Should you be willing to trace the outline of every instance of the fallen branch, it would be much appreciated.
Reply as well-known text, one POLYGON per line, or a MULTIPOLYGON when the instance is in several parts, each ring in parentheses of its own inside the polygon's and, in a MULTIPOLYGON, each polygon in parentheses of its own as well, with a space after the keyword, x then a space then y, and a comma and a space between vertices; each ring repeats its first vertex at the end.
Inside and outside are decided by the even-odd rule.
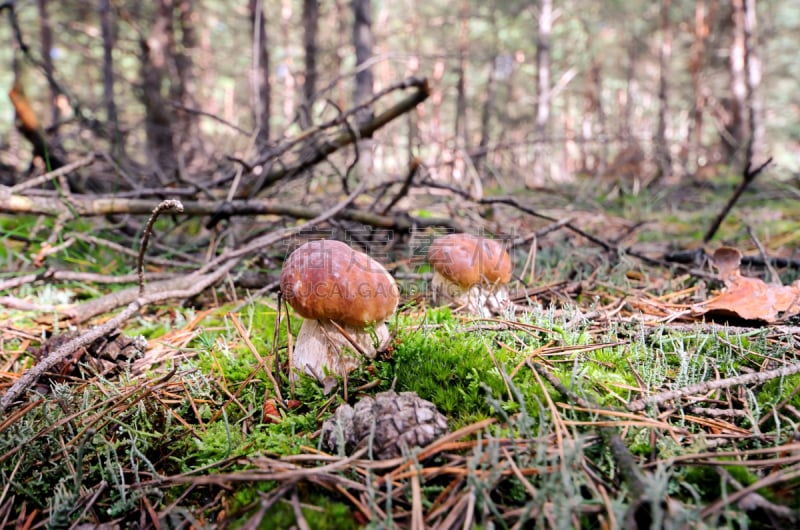
MULTIPOLYGON (((390 89, 401 88, 416 88, 413 93, 368 121, 358 124, 357 130, 348 130, 329 140, 320 143, 318 148, 312 153, 292 165, 271 171, 263 177, 253 178, 252 182, 257 185, 257 189, 253 189, 249 186, 244 186, 237 192, 237 197, 250 197, 272 184, 288 176, 295 175, 319 163, 338 150, 353 143, 359 139, 371 137, 374 133, 398 117, 413 109, 428 98, 431 92, 426 79, 411 78, 390 89)), ((253 165, 253 169, 261 168, 286 150, 281 148, 277 153, 273 152, 265 159, 253 165)), ((337 123, 351 113, 360 109, 351 109, 331 122, 337 123)), ((372 100, 383 95, 387 91, 383 91, 372 100)), ((303 134, 300 138, 306 138, 310 134, 303 134)))
POLYGON ((144 258, 147 247, 152 231, 153 224, 162 211, 173 209, 179 212, 183 212, 184 208, 180 201, 173 199, 168 199, 161 202, 153 209, 152 213, 145 226, 140 243, 137 259, 138 287, 138 297, 144 295, 144 258))
MULTIPOLYGON (((114 310, 124 305, 133 303, 141 297, 152 301, 150 303, 163 301, 172 298, 185 298, 194 296, 200 293, 190 294, 192 286, 203 281, 211 273, 200 273, 196 272, 165 280, 148 283, 145 287, 144 292, 140 297, 138 286, 116 291, 65 309, 62 314, 73 324, 83 323, 97 316, 114 310), (186 293, 176 296, 168 296, 169 293, 186 293)), ((239 261, 231 261, 225 268, 227 273, 239 261)))
POLYGON ((96 159, 96 155, 92 153, 69 164, 61 166, 56 169, 39 176, 17 184, 10 188, 11 193, 17 193, 27 189, 32 188, 67 175, 76 170, 91 165, 96 159))
MULTIPOLYGON (((783 257, 776 257, 744 255, 741 262, 744 267, 770 267, 800 269, 800 260, 783 257)), ((681 250, 670 252, 664 254, 664 260, 668 262, 682 264, 699 264, 710 260, 710 256, 703 248, 689 250, 681 250)))
POLYGON ((703 239, 703 243, 708 243, 714 236, 725 218, 746 189, 755 179, 757 175, 761 173, 772 161, 772 156, 762 164, 753 170, 749 160, 742 176, 742 180, 731 197, 712 223, 705 235, 703 239))
POLYGON ((789 376, 800 372, 800 363, 794 363, 777 369, 761 372, 749 373, 734 377, 698 383, 674 390, 662 392, 630 402, 626 408, 634 412, 643 410, 650 405, 657 405, 683 397, 693 395, 701 395, 713 390, 723 389, 738 385, 760 384, 776 378, 789 376))
MULTIPOLYGON (((500 196, 495 197, 475 198, 468 192, 454 186, 434 182, 428 179, 419 184, 424 186, 448 190, 460 196, 477 204, 483 205, 500 204, 510 206, 518 210, 531 216, 555 223, 560 221, 553 217, 539 212, 528 206, 521 203, 514 197, 500 196)), ((619 250, 616 246, 582 230, 570 222, 564 222, 561 226, 599 246, 606 251, 613 252, 618 252, 619 250)))
POLYGON ((400 189, 384 208, 381 211, 381 215, 387 215, 392 208, 404 197, 407 195, 415 176, 416 175, 421 164, 421 160, 415 157, 411 162, 409 169, 400 189))
MULTIPOLYGON (((307 223, 268 234, 260 237, 241 248, 223 254, 192 274, 167 282, 146 286, 151 292, 134 298, 125 310, 105 323, 92 329, 61 346, 22 375, 0 399, 0 413, 4 413, 11 404, 46 372, 62 360, 103 335, 111 332, 137 313, 143 306, 171 299, 185 299, 195 296, 221 279, 239 262, 241 257, 286 238, 333 217, 350 204, 365 188, 366 180, 362 180, 357 189, 344 200, 307 223), (185 288, 176 290, 174 286, 188 284, 185 288)), ((109 307, 109 303, 102 304, 92 301, 72 309, 77 317, 85 318, 92 312, 86 310, 86 306, 93 307, 92 311, 97 311, 99 307, 109 307)), ((108 299, 118 303, 121 298, 116 292, 97 300, 108 299)), ((139 286, 126 291, 139 294, 139 286)))
MULTIPOLYGON (((151 214, 155 206, 159 205, 160 200, 128 199, 109 197, 95 197, 71 195, 67 201, 53 197, 31 197, 4 193, 0 188, 0 212, 21 213, 53 216, 66 215, 82 217, 101 216, 116 214, 151 214)), ((182 201, 185 215, 201 216, 222 215, 220 217, 266 215, 277 215, 300 219, 312 219, 319 216, 325 211, 320 208, 299 206, 259 199, 251 200, 236 200, 228 202, 204 201, 182 201)), ((406 232, 416 228, 440 227, 459 228, 454 220, 447 218, 430 218, 414 217, 404 213, 391 216, 367 212, 352 208, 344 208, 335 215, 336 219, 348 220, 371 226, 406 232)))
MULTIPOLYGON (((89 283, 108 284, 119 284, 130 283, 138 281, 138 274, 117 275, 119 276, 92 273, 49 269, 38 273, 33 273, 15 277, 0 282, 0 292, 41 281, 67 282, 72 281, 89 283)), ((169 279, 175 276, 178 273, 145 273, 145 279, 151 282, 169 279)))
POLYGON ((11 405, 45 373, 79 349, 87 346, 102 336, 110 333, 136 314, 143 307, 149 304, 175 298, 188 298, 198 294, 221 279, 237 263, 233 261, 226 267, 222 267, 213 273, 197 279, 190 287, 184 290, 159 292, 138 297, 121 312, 101 325, 95 327, 64 344, 52 352, 34 366, 23 373, 20 377, 6 392, 0 399, 0 413, 4 413, 11 405))

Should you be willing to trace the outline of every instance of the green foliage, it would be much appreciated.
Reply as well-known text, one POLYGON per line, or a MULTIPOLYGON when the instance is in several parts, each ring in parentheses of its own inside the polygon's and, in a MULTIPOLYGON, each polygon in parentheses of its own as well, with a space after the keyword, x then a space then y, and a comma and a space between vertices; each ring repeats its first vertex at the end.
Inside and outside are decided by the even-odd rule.
MULTIPOLYGON (((585 476, 576 471, 588 461, 612 481, 619 478, 619 464, 605 444, 585 441, 598 437, 593 421, 610 418, 589 412, 556 407, 561 420, 573 421, 563 456, 545 441, 504 447, 497 440, 546 439, 553 434, 553 410, 547 398, 566 403, 549 381, 539 381, 527 359, 545 367, 571 393, 609 409, 623 408, 642 378, 648 392, 736 375, 793 356, 793 340, 776 338, 764 332, 729 329, 715 332, 655 329, 615 322, 599 330, 568 307, 546 308, 531 306, 528 312, 504 319, 487 320, 455 315, 445 307, 420 312, 407 307, 389 322, 396 335, 389 358, 375 359, 348 377, 351 404, 360 395, 390 388, 415 391, 447 414, 452 430, 491 416, 499 423, 474 435, 480 440, 469 460, 464 484, 476 489, 476 501, 490 513, 500 506, 514 506, 530 515, 540 527, 548 524, 543 512, 570 523, 577 512, 584 528, 597 525, 592 510, 580 511, 594 501, 585 476), (510 455, 519 468, 538 471, 524 477, 492 475, 510 455), (378 377, 380 385, 354 394, 351 390, 378 377)), ((78 522, 78 507, 91 488, 104 481, 108 489, 96 502, 104 517, 129 517, 141 508, 144 498, 159 511, 179 499, 182 507, 168 515, 175 524, 208 503, 207 491, 144 486, 151 478, 178 474, 233 473, 250 469, 259 456, 278 458, 305 452, 304 447, 316 447, 319 426, 344 400, 341 383, 336 393, 327 396, 314 378, 302 377, 295 383, 296 406, 278 406, 280 421, 261 423, 264 400, 275 397, 265 369, 273 370, 275 351, 285 364, 286 320, 280 327, 277 344, 273 344, 276 314, 271 299, 247 304, 236 312, 265 367, 247 346, 227 314, 231 307, 222 307, 199 323, 178 364, 180 388, 166 397, 144 396, 147 380, 123 373, 112 382, 101 379, 87 383, 77 395, 72 385, 62 385, 22 419, 6 428, 0 437, 0 455, 11 453, 0 465, 4 478, 17 470, 8 492, 40 509, 49 509, 50 526, 63 527, 78 522)), ((720 472, 707 466, 676 466, 656 472, 649 486, 691 506, 712 502, 732 489, 720 472)), ((800 409, 800 376, 792 376, 741 392, 754 422, 768 416, 758 427, 779 442, 787 441, 796 427, 775 409, 789 398, 789 404, 800 409)), ((670 422, 699 435, 691 447, 658 431, 643 426, 625 427, 625 441, 634 457, 667 459, 702 450, 702 428, 677 409, 670 422)), ((302 482, 297 489, 306 520, 312 528, 358 528, 350 503, 331 492, 302 482)), ((267 480, 237 484, 224 497, 224 509, 231 523, 247 521, 280 483, 267 480)), ((170 320, 142 316, 130 330, 156 338, 192 321, 196 313, 189 309, 172 310, 170 320)), ((293 507, 283 499, 269 508, 261 525, 265 528, 283 528, 296 524, 293 507)), ((756 471, 733 461, 723 470, 745 487, 760 478, 756 471)), ((433 480, 421 483, 423 507, 429 508, 450 482, 433 480)), ((627 266, 620 264, 602 270, 614 285, 625 285, 627 266)), ((36 286, 29 293, 53 304, 61 293, 36 286)), ((588 308, 607 303, 599 289, 580 299, 588 308)), ((610 501, 622 519, 628 501, 620 491, 610 501)), ((764 438, 739 441, 737 447, 769 447, 764 438)), ((286 398, 289 387, 285 372, 277 375, 286 398)), ((585 265, 574 262, 575 273, 584 278, 585 265)), ((295 334, 303 319, 291 318, 295 334)), ((772 499, 776 492, 766 489, 758 493, 772 499)), ((375 526, 397 524, 388 519, 375 526)), ((362 479, 344 470, 349 479, 362 479)))
MULTIPOLYGON (((363 527, 354 518, 352 508, 343 502, 331 499, 329 495, 317 492, 310 492, 305 495, 301 509, 302 514, 307 523, 309 528, 316 530, 355 530, 363 527)), ((297 526, 297 519, 290 504, 284 502, 276 504, 267 511, 259 527, 264 530, 273 529, 291 528, 297 526)))
POLYGON ((241 455, 244 443, 244 436, 241 431, 229 423, 227 416, 223 414, 221 420, 207 426, 200 439, 194 440, 195 449, 187 454, 191 456, 190 464, 192 468, 212 465, 233 456, 241 455))
MULTIPOLYGON (((144 495, 157 502, 161 492, 147 488, 129 488, 143 480, 142 471, 149 475, 155 471, 154 463, 163 447, 175 433, 175 426, 166 420, 161 404, 134 391, 126 402, 105 406, 89 388, 81 394, 74 393, 65 385, 55 385, 52 390, 55 400, 44 400, 7 428, 0 437, 0 452, 8 458, 0 462, 0 475, 15 478, 8 482, 9 492, 19 500, 41 509, 50 508, 49 525, 54 528, 67 526, 76 521, 81 511, 78 507, 88 488, 93 488, 103 480, 110 486, 100 506, 112 517, 128 514, 144 495)), ((124 393, 132 388, 123 384, 116 388, 106 387, 105 392, 124 393)), ((169 468, 162 468, 162 472, 169 472, 169 468)))
POLYGON ((390 366, 382 371, 382 377, 389 384, 396 378, 395 390, 400 391, 415 391, 422 397, 432 402, 457 425, 488 416, 490 411, 486 401, 486 391, 496 395, 505 392, 502 377, 494 365, 487 351, 487 338, 479 333, 459 334, 457 323, 447 311, 433 310, 428 313, 430 324, 419 329, 419 322, 402 322, 398 325, 408 332, 399 334, 390 366))

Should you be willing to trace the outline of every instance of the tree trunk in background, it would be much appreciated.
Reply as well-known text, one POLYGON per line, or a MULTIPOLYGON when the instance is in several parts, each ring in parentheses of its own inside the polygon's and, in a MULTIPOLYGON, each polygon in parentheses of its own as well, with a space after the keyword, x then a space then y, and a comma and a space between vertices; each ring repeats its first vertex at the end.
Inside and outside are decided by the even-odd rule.
POLYGON ((594 65, 593 66, 596 70, 595 76, 596 80, 596 93, 595 97, 596 105, 595 109, 597 118, 597 133, 600 138, 600 143, 598 147, 599 153, 599 157, 595 171, 599 173, 604 173, 609 155, 608 150, 608 134, 607 117, 605 111, 602 94, 603 90, 603 62, 595 57, 594 65))
POLYGON ((748 112, 748 133, 746 146, 745 159, 745 164, 760 164, 764 156, 764 136, 763 107, 761 99, 758 94, 758 88, 761 82, 761 65, 757 49, 757 40, 756 33, 757 23, 756 0, 743 0, 744 22, 744 59, 747 83, 746 100, 748 112))
POLYGON ((283 64, 281 65, 279 77, 283 78, 283 94, 279 95, 279 99, 283 102, 282 109, 285 122, 283 127, 288 127, 290 123, 294 120, 296 108, 295 101, 295 89, 296 81, 294 71, 293 55, 289 52, 293 45, 289 29, 294 25, 292 20, 293 14, 292 0, 282 0, 281 5, 281 46, 283 49, 283 64))
POLYGON ((303 87, 303 98, 304 112, 301 112, 301 117, 306 121, 302 124, 305 128, 310 125, 311 107, 316 90, 317 74, 317 67, 316 63, 317 53, 317 38, 319 19, 319 0, 303 0, 303 32, 305 63, 305 75, 303 87))
MULTIPOLYGON (((360 105, 371 98, 373 91, 373 80, 372 67, 367 63, 372 57, 373 44, 371 0, 352 0, 352 7, 354 15, 353 26, 353 42, 356 58, 356 69, 354 93, 354 105, 360 105)), ((357 143, 359 154, 358 170, 361 178, 371 175, 373 167, 373 142, 370 138, 357 143)), ((356 119, 359 124, 369 121, 373 115, 372 109, 366 108, 356 113, 356 119)))
POLYGON ((466 71, 469 52, 469 5, 467 1, 462 0, 459 9, 459 27, 456 96, 453 160, 452 171, 453 179, 461 188, 470 188, 467 179, 466 154, 469 150, 469 138, 467 116, 466 71))
MULTIPOLYGON (((516 88, 516 74, 520 64, 524 63, 525 57, 521 50, 517 50, 512 53, 505 53, 500 55, 500 61, 496 66, 497 70, 496 74, 499 82, 498 88, 506 92, 498 96, 497 119, 499 123, 506 124, 516 117, 510 110, 519 108, 518 95, 516 88)), ((505 161, 495 174, 501 187, 507 188, 511 187, 511 182, 525 182, 526 171, 521 173, 519 161, 523 143, 523 133, 518 127, 500 127, 497 135, 496 144, 500 146, 507 146, 507 156, 504 157, 505 161), (509 180, 505 180, 506 176, 509 180)))
POLYGON ((57 125, 60 118, 59 108, 57 102, 59 92, 54 80, 54 70, 52 58, 53 39, 52 32, 47 5, 47 0, 38 0, 38 5, 43 66, 49 85, 50 93, 49 104, 51 112, 51 125, 57 125))
POLYGON ((431 146, 432 156, 429 170, 433 179, 436 180, 442 177, 440 170, 445 149, 443 136, 442 119, 443 87, 442 87, 445 68, 445 62, 443 58, 437 57, 434 63, 431 79, 431 107, 429 129, 429 137, 431 146))
POLYGON ((372 57, 373 40, 372 29, 371 0, 352 0, 352 6, 354 14, 353 31, 353 42, 356 58, 356 66, 354 102, 357 105, 369 99, 373 92, 373 77, 371 67, 366 64, 372 57))
POLYGON ((350 44, 350 36, 349 15, 351 11, 344 0, 335 0, 335 11, 336 15, 331 22, 332 27, 328 28, 336 36, 335 45, 337 64, 335 83, 335 94, 334 98, 339 108, 347 108, 350 100, 351 90, 351 84, 343 82, 343 78, 346 73, 344 67, 347 58, 351 55, 350 44))
POLYGON ((177 0, 177 4, 172 8, 177 10, 181 41, 180 50, 176 50, 174 56, 174 62, 177 75, 175 82, 171 84, 172 90, 173 103, 177 103, 178 108, 175 114, 176 118, 176 132, 178 136, 180 153, 183 158, 183 162, 190 173, 194 173, 203 162, 199 156, 203 148, 201 139, 198 114, 192 111, 198 107, 196 94, 197 90, 197 84, 194 69, 194 56, 198 48, 198 41, 196 29, 197 18, 194 9, 193 0, 177 0))
POLYGON ((486 88, 486 92, 481 114, 480 132, 480 136, 478 152, 473 158, 473 163, 480 177, 485 183, 488 176, 486 169, 486 162, 490 140, 491 130, 491 120, 496 103, 496 84, 498 63, 500 59, 500 54, 495 54, 492 58, 489 67, 489 73, 486 88))
POLYGON ((705 65, 706 45, 710 32, 709 17, 707 13, 705 0, 696 0, 695 7, 693 43, 690 52, 689 69, 694 97, 691 113, 687 141, 688 154, 686 161, 688 166, 696 168, 703 165, 707 162, 701 152, 703 140, 703 118, 707 97, 706 90, 702 83, 702 75, 705 65))
POLYGON ((263 0, 249 0, 249 14, 253 39, 253 55, 251 75, 251 84, 254 96, 253 116, 256 132, 256 144, 258 148, 264 148, 268 142, 270 137, 271 90, 269 75, 269 55, 265 23, 265 18, 263 14, 263 0))
POLYGON ((669 112, 669 71, 672 49, 672 39, 670 18, 671 0, 662 0, 661 7, 661 44, 659 58, 659 86, 658 90, 659 108, 657 127, 655 138, 654 153, 657 166, 657 172, 655 182, 661 181, 672 176, 672 164, 669 141, 667 135, 667 123, 669 112))
POLYGON ((537 91, 537 98, 533 155, 534 157, 532 171, 526 177, 526 185, 531 188, 542 184, 547 178, 549 173, 546 155, 549 150, 547 134, 550 108, 550 37, 553 21, 552 0, 541 0, 536 45, 536 59, 537 73, 536 77, 537 91))
POLYGON ((619 95, 620 116, 618 134, 621 139, 622 149, 631 144, 638 142, 633 131, 633 123, 634 99, 636 91, 636 71, 638 64, 638 60, 641 47, 638 36, 634 34, 628 44, 628 60, 625 69, 625 91, 619 95))
MULTIPOLYGON (((421 154, 420 146, 422 142, 420 135, 420 123, 424 122, 426 108, 425 103, 416 106, 415 111, 407 113, 407 120, 408 124, 407 133, 407 143, 409 166, 410 167, 413 159, 421 154)), ((420 68, 420 62, 418 50, 419 42, 417 40, 410 50, 405 73, 405 77, 418 76, 420 68)), ((410 11, 410 33, 413 35, 419 31, 419 18, 417 14, 417 5, 415 0, 411 0, 410 11)))
POLYGON ((589 175, 603 174, 606 157, 605 130, 605 120, 602 102, 601 64, 597 56, 593 56, 588 70, 584 98, 584 105, 581 126, 581 145, 580 149, 581 159, 579 167, 580 171, 589 175))
POLYGON ((112 152, 117 156, 120 145, 119 128, 116 104, 114 94, 113 59, 113 50, 115 42, 114 29, 109 0, 100 0, 98 9, 103 43, 103 64, 102 68, 103 86, 103 100, 106 113, 106 118, 111 142, 112 152))
POLYGON ((745 68, 745 41, 744 18, 744 0, 732 0, 732 39, 730 53, 730 63, 731 99, 727 109, 728 113, 725 122, 727 134, 723 138, 723 144, 727 157, 727 162, 732 163, 736 161, 740 149, 744 144, 747 134, 746 114, 747 96, 747 84, 745 68))
MULTIPOLYGON (((420 150, 420 146, 421 142, 419 130, 419 124, 424 118, 424 105, 421 104, 412 112, 407 113, 407 152, 409 163, 417 156, 420 150)), ((406 77, 418 76, 419 71, 419 59, 417 55, 410 55, 406 71, 406 77)))
POLYGON ((462 148, 468 149, 467 100, 465 79, 469 49, 468 35, 469 7, 468 3, 462 0, 459 12, 459 28, 457 73, 455 121, 454 131, 457 142, 463 142, 462 148))
POLYGON ((172 126, 173 116, 170 107, 162 94, 162 86, 165 82, 169 47, 169 36, 172 26, 172 3, 168 0, 159 0, 149 36, 140 42, 142 54, 141 59, 141 96, 145 111, 145 128, 149 158, 155 163, 155 169, 161 185, 167 185, 173 182, 174 173, 178 168, 172 126))

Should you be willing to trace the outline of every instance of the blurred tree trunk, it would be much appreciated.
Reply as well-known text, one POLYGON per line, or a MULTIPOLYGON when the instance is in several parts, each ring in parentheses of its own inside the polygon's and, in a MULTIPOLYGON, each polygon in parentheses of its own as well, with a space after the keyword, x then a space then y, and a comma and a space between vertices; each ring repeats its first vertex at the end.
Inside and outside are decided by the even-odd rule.
POLYGON ((607 157, 605 122, 605 116, 602 103, 601 63, 595 54, 591 60, 587 76, 584 98, 584 105, 581 124, 581 158, 579 170, 587 174, 594 175, 602 174, 605 170, 605 161, 607 157))
POLYGON ((371 0, 351 0, 354 13, 353 41, 356 57, 356 66, 354 103, 358 105, 369 99, 373 92, 373 80, 372 67, 366 63, 372 58, 373 39, 372 30, 371 0))
POLYGON ((103 83, 103 99, 112 149, 112 152, 116 155, 120 146, 118 117, 114 93, 113 60, 113 51, 115 40, 110 4, 110 0, 100 0, 98 10, 100 22, 103 46, 103 65, 102 69, 103 83))
POLYGON ((52 30, 47 7, 47 0, 38 0, 38 5, 43 67, 48 80, 50 93, 49 104, 51 112, 51 125, 55 126, 59 123, 60 115, 59 108, 57 103, 59 94, 58 89, 54 81, 54 68, 52 58, 53 41, 52 30))
MULTIPOLYGON (((419 104, 414 111, 407 114, 408 125, 407 134, 409 168, 414 159, 420 154, 420 146, 422 142, 420 135, 420 123, 424 123, 425 113, 425 104, 419 104)), ((414 77, 418 75, 420 67, 419 50, 418 51, 419 44, 418 39, 413 46, 407 61, 405 77, 414 77)), ((417 5, 415 0, 411 0, 409 25, 412 36, 419 31, 419 17, 416 9, 417 5)))
POLYGON ((459 10, 459 28, 457 72, 455 125, 454 130, 457 141, 463 142, 462 148, 468 149, 467 99, 466 90, 466 82, 465 78, 469 51, 469 35, 468 31, 469 13, 469 5, 467 1, 462 0, 459 10))
POLYGON ((659 107, 657 127, 655 138, 655 159, 657 166, 657 173, 654 183, 672 176, 672 162, 669 143, 667 135, 667 123, 669 112, 669 71, 672 49, 671 20, 670 22, 671 0, 661 0, 661 42, 659 58, 659 86, 658 91, 659 107))
POLYGON ((194 9, 194 0, 177 0, 177 4, 173 6, 173 10, 177 9, 177 13, 180 30, 180 49, 174 46, 174 61, 177 78, 176 83, 171 83, 173 103, 177 103, 176 120, 176 130, 179 142, 179 153, 183 159, 183 163, 193 174, 202 162, 199 157, 203 149, 200 132, 199 121, 199 115, 194 111, 198 106, 196 94, 197 88, 197 83, 194 71, 194 56, 198 48, 198 41, 196 28, 197 18, 194 9))
POLYGON ((268 143, 270 136, 271 90, 269 75, 269 67, 270 61, 262 0, 249 0, 249 13, 253 38, 253 64, 251 76, 254 95, 253 116, 256 132, 256 144, 258 148, 262 148, 268 143))
POLYGON ((468 106, 466 90, 466 80, 467 60, 469 53, 469 3, 465 0, 461 0, 459 11, 459 25, 456 98, 454 133, 455 145, 452 169, 453 179, 464 187, 469 188, 465 156, 470 147, 468 122, 467 118, 468 106))
POLYGON ((725 137, 723 135, 723 143, 728 163, 733 163, 737 158, 737 153, 744 144, 747 133, 746 115, 747 97, 747 84, 745 68, 745 55, 744 0, 732 0, 731 27, 733 33, 731 43, 729 68, 730 66, 731 98, 727 109, 725 137))
POLYGON ((149 35, 140 41, 142 55, 141 60, 141 96, 145 111, 145 128, 149 158, 154 162, 161 185, 169 185, 178 167, 174 142, 173 117, 170 106, 162 94, 162 87, 166 80, 168 55, 171 48, 170 37, 172 30, 172 2, 168 0, 158 0, 157 5, 149 35))
POLYGON ((534 157, 532 170, 526 177, 526 185, 531 188, 542 184, 547 178, 547 161, 546 161, 548 125, 550 109, 550 36, 552 29, 553 17, 552 0, 541 0, 536 45, 536 59, 537 73, 536 77, 537 91, 537 98, 533 155, 534 157))
MULTIPOLYGON (((516 117, 514 111, 520 107, 518 100, 515 80, 518 67, 524 60, 524 54, 520 49, 512 53, 504 53, 500 55, 500 60, 496 66, 497 70, 496 74, 500 83, 498 87, 503 93, 498 96, 497 119, 499 123, 506 124, 516 117)), ((524 182, 524 174, 520 172, 519 155, 520 148, 514 147, 523 145, 523 132, 520 128, 503 126, 499 128, 496 142, 497 146, 507 146, 508 156, 503 157, 505 164, 495 173, 497 178, 502 180, 507 175, 511 182, 524 182)), ((500 182, 501 186, 507 187, 504 182, 500 182)))
POLYGON ((158 0, 149 36, 141 41, 142 57, 141 63, 142 97, 146 114, 145 127, 149 151, 159 170, 158 174, 162 185, 170 184, 177 173, 185 168, 192 173, 203 163, 199 156, 202 150, 195 92, 196 86, 192 55, 197 48, 196 22, 192 0, 158 0), (174 21, 176 17, 179 25, 180 49, 177 41, 174 21), (168 87, 169 101, 163 96, 164 85, 168 87))
POLYGON ((703 140, 703 125, 705 108, 707 99, 706 88, 702 82, 702 74, 706 65, 706 46, 710 32, 710 26, 711 14, 707 12, 705 0, 696 0, 695 7, 693 42, 690 50, 689 69, 694 97, 692 105, 691 116, 687 138, 688 153, 686 163, 696 168, 703 165, 701 151, 703 140))
POLYGON ((335 83, 335 99, 339 108, 347 108, 350 99, 351 85, 343 83, 343 78, 345 74, 344 66, 347 60, 351 55, 350 44, 350 36, 349 15, 351 11, 344 0, 335 0, 335 15, 329 29, 336 37, 336 47, 337 67, 335 83))
POLYGON ((303 93, 304 99, 303 104, 305 108, 301 115, 305 121, 302 125, 306 128, 310 123, 311 108, 316 90, 317 74, 317 37, 319 21, 319 0, 303 0, 303 14, 305 69, 305 75, 303 87, 303 93))
POLYGON ((444 146, 442 127, 442 119, 443 87, 442 87, 445 68, 445 62, 443 58, 437 57, 434 62, 431 84, 431 107, 429 127, 429 137, 432 150, 432 161, 430 169, 431 174, 434 180, 441 178, 441 174, 440 170, 444 146))
POLYGON ((734 4, 741 1, 744 18, 744 59, 747 83, 746 98, 748 113, 748 131, 745 155, 745 164, 759 164, 764 157, 764 138, 763 105, 758 93, 762 75, 756 35, 757 21, 756 0, 735 0, 734 4))
MULTIPOLYGON (((353 42, 356 58, 356 69, 354 93, 354 105, 360 105, 370 99, 373 93, 373 78, 372 67, 369 63, 373 52, 372 15, 371 0, 352 0, 352 7, 354 15, 353 28, 353 42)), ((357 147, 359 151, 359 165, 358 170, 362 179, 372 173, 373 165, 373 142, 370 138, 358 142, 357 147)), ((366 108, 356 113, 356 119, 359 124, 369 121, 373 115, 372 109, 366 108)))
POLYGON ((491 120, 496 103, 497 70, 500 54, 495 54, 492 58, 489 67, 489 72, 481 115, 479 148, 477 153, 473 158, 473 163, 480 177, 485 182, 488 177, 486 169, 486 162, 490 140, 491 132, 491 120))
POLYGON ((585 141, 578 145, 576 144, 575 131, 575 122, 572 110, 573 106, 569 92, 565 92, 562 96, 562 105, 565 110, 560 115, 563 131, 564 147, 562 150, 562 156, 561 167, 567 174, 574 175, 581 167, 575 167, 583 164, 585 141))
POLYGON ((638 143, 633 132, 633 121, 634 101, 637 90, 636 69, 637 71, 639 56, 642 45, 638 36, 639 35, 633 34, 628 44, 628 58, 625 69, 625 88, 624 93, 620 95, 620 116, 618 134, 622 141, 623 145, 622 149, 631 144, 638 143))
POLYGON ((283 80, 283 93, 280 98, 283 102, 283 115, 285 122, 284 127, 287 127, 294 120, 296 108, 295 101, 295 79, 293 57, 290 51, 293 45, 291 39, 290 28, 293 27, 293 9, 291 0, 282 0, 281 17, 282 21, 281 28, 281 46, 284 52, 283 55, 284 58, 280 73, 283 80))

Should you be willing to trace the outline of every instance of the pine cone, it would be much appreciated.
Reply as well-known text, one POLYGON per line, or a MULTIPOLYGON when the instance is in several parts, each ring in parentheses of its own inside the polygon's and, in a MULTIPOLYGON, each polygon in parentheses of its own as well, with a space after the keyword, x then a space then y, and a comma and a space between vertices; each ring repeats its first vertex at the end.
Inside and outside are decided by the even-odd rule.
POLYGON ((372 456, 377 459, 388 459, 397 457, 414 447, 424 447, 448 431, 447 420, 430 401, 422 399, 414 392, 403 392, 399 394, 392 391, 379 393, 374 397, 364 397, 353 407, 345 403, 337 408, 334 417, 324 422, 321 435, 323 446, 335 450, 343 445, 346 454, 351 454, 355 448, 371 444, 372 456))

